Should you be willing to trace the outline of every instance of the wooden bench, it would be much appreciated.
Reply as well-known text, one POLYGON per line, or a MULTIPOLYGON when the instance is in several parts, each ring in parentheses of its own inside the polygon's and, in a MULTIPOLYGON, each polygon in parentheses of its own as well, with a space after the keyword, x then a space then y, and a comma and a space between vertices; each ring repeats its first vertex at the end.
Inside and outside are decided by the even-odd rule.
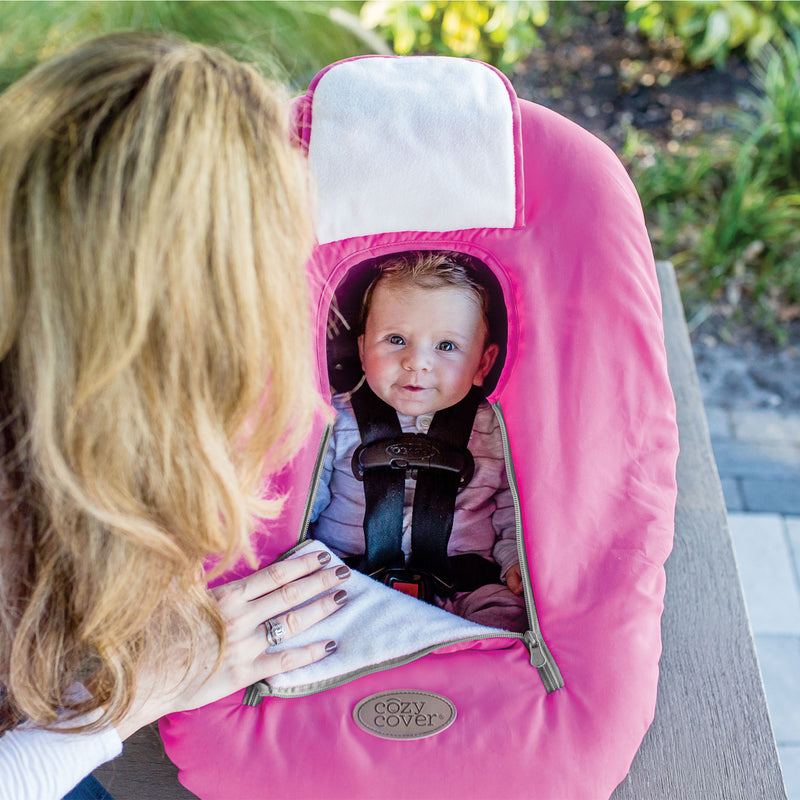
MULTIPOLYGON (((722 492, 713 456, 687 329, 672 265, 665 262, 658 264, 670 376, 677 403, 681 450, 678 466, 678 496, 674 550, 667 564, 667 589, 663 622, 663 651, 655 722, 648 732, 626 778, 613 795, 613 800, 780 800, 786 796, 754 645, 735 563, 722 492)), ((180 800, 195 797, 177 783, 176 770, 166 758, 154 725, 130 738, 121 757, 97 770, 96 775, 117 800, 180 800)))

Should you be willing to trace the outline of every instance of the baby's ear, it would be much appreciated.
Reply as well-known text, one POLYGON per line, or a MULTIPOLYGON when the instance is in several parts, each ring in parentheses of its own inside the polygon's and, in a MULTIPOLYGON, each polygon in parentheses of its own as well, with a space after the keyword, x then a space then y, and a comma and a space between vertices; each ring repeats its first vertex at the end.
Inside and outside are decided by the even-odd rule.
POLYGON ((363 368, 364 356, 364 334, 361 334, 357 340, 359 357, 363 368))
POLYGON ((475 375, 473 379, 473 385, 478 386, 482 386, 484 380, 492 368, 499 353, 499 346, 495 342, 486 347, 480 361, 475 375))

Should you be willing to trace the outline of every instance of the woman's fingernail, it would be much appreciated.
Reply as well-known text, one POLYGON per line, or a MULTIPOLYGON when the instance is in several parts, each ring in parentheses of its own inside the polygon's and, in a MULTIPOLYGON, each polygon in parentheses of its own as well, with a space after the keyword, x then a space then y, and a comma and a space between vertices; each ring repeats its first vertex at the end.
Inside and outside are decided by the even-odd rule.
POLYGON ((347 566, 343 565, 336 568, 335 574, 340 580, 344 580, 346 578, 350 576, 350 570, 347 566))
POLYGON ((330 553, 323 551, 318 553, 318 559, 321 565, 327 565, 331 561, 331 557, 330 553))
POLYGON ((325 646, 325 650, 327 654, 331 654, 335 652, 338 646, 335 641, 329 641, 325 646))
POLYGON ((340 590, 334 594, 333 598, 335 603, 339 605, 343 605, 346 601, 348 596, 346 590, 340 590))

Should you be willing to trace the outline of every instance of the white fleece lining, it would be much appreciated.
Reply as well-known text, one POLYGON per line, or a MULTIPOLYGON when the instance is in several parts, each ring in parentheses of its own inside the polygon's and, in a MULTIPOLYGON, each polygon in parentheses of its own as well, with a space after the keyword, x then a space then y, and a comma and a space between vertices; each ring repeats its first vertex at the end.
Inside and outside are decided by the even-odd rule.
POLYGON ((449 231, 477 228, 513 228, 516 216, 515 163, 512 107, 508 89, 497 73, 480 63, 448 57, 363 58, 336 65, 323 75, 313 93, 309 161, 317 193, 316 237, 321 244, 356 236, 401 231, 449 231))
MULTIPOLYGON (((354 570, 344 586, 349 598, 342 608, 327 619, 272 649, 277 650, 301 646, 323 639, 334 639, 338 645, 337 651, 323 660, 299 669, 270 678, 268 682, 275 690, 285 690, 331 680, 358 670, 461 639, 478 639, 504 633, 498 629, 479 625, 389 588, 354 570)), ((331 552, 323 543, 309 540, 295 555, 319 551, 331 552)), ((331 568, 342 563, 338 557, 332 554, 331 568)))

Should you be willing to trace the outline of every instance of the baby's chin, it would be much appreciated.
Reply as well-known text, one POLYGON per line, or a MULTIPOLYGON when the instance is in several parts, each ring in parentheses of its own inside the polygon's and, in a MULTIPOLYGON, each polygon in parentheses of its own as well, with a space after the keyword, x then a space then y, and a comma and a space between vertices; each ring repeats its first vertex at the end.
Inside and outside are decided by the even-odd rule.
MULTIPOLYGON (((412 416, 416 417, 426 415, 432 415, 442 407, 433 402, 430 396, 424 397, 421 392, 420 396, 393 397, 386 400, 397 412, 407 416, 412 416)), ((424 393, 430 395, 430 392, 424 393)))
POLYGON ((407 416, 411 416, 415 417, 434 414, 439 408, 433 407, 429 404, 418 402, 401 401, 389 404, 399 413, 407 416))

